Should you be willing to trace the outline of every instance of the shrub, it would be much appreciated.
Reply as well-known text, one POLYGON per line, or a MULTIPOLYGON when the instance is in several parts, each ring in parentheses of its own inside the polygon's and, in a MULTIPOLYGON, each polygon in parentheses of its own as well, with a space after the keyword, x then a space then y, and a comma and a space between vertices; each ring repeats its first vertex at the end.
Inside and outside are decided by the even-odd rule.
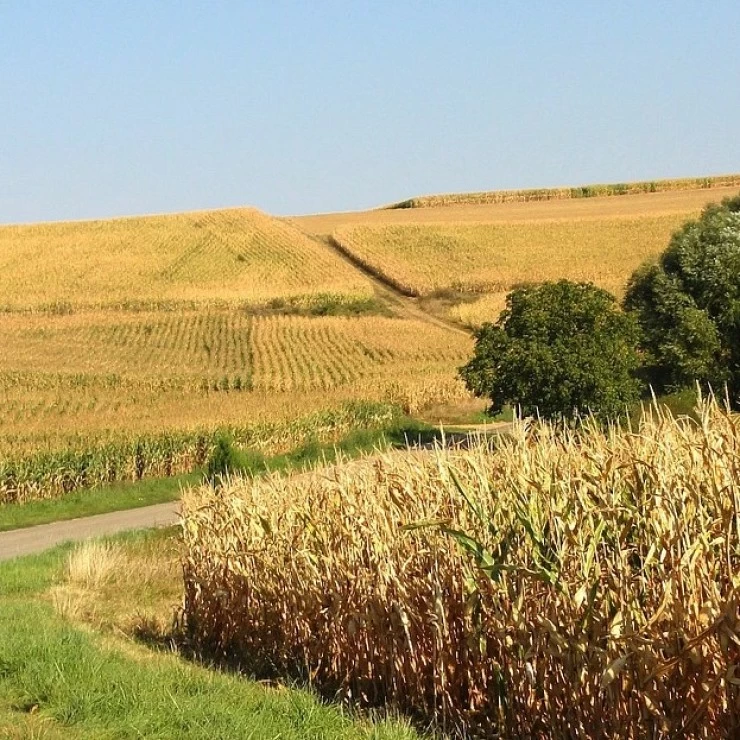
POLYGON ((251 474, 259 470, 265 470, 266 462, 264 455, 258 451, 239 449, 230 437, 223 435, 217 439, 207 464, 205 478, 212 484, 227 476, 251 474))
POLYGON ((540 415, 546 418, 570 418, 577 414, 592 411, 606 417, 619 415, 639 397, 639 384, 634 375, 640 363, 636 350, 637 330, 633 319, 620 311, 614 298, 607 292, 590 284, 561 281, 516 289, 507 296, 507 306, 496 324, 485 324, 475 332, 476 344, 473 358, 459 371, 469 389, 477 395, 491 398, 491 413, 500 413, 506 404, 519 407, 525 415, 540 415))

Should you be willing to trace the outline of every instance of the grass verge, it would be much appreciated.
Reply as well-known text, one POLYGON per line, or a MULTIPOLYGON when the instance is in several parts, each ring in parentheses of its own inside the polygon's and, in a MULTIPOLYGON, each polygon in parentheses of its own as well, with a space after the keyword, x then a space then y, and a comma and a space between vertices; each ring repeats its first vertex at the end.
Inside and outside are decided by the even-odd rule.
MULTIPOLYGON (((102 634, 57 613, 49 591, 69 584, 73 551, 65 545, 45 554, 0 563, 0 737, 88 738, 139 737, 224 738, 370 738, 399 740, 417 737, 404 723, 387 720, 375 723, 350 716, 339 707, 322 703, 311 691, 284 686, 271 686, 195 666, 166 651, 155 652, 113 633, 102 634)), ((111 576, 111 588, 117 578, 141 580, 143 587, 127 595, 118 587, 119 610, 137 610, 159 591, 171 589, 172 584, 151 573, 158 553, 173 546, 172 531, 128 535, 108 541, 119 555, 130 559, 111 576)), ((169 578, 178 579, 175 569, 169 578)))
POLYGON ((168 478, 148 479, 135 482, 120 482, 104 488, 74 491, 62 498, 28 502, 24 504, 7 504, 0 507, 0 532, 54 522, 130 509, 172 501, 178 499, 183 486, 194 484, 200 480, 201 474, 197 472, 168 478))
POLYGON ((360 429, 354 430, 332 445, 311 441, 284 455, 275 456, 268 461, 265 467, 273 471, 287 472, 307 468, 320 462, 332 463, 339 459, 353 458, 377 450, 399 449, 417 445, 428 445, 441 438, 440 432, 428 424, 408 418, 404 418, 384 429, 360 429))

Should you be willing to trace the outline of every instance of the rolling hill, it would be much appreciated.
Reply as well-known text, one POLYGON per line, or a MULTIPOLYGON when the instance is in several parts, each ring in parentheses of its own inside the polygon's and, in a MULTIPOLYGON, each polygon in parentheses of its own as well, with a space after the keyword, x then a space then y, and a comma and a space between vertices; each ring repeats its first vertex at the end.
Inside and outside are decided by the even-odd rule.
MULTIPOLYGON (((427 309, 472 327, 497 318, 507 293, 516 284, 563 278, 593 282, 620 297, 631 273, 643 262, 654 259, 667 245, 671 235, 685 220, 696 216, 707 203, 737 194, 737 187, 725 185, 738 179, 734 176, 713 181, 711 187, 683 189, 694 180, 664 181, 665 187, 652 192, 626 186, 627 196, 597 195, 586 197, 553 197, 528 197, 536 191, 505 191, 487 198, 462 194, 410 200, 418 207, 380 209, 362 212, 327 214, 292 218, 290 222, 307 233, 332 243, 364 269, 407 295, 417 296, 427 309)), ((617 186, 598 186, 605 190, 617 186)))
POLYGON ((520 282, 562 278, 591 280, 619 294, 633 268, 663 250, 672 231, 711 200, 735 193, 734 188, 718 187, 599 197, 456 204, 276 219, 252 208, 94 221, 0 227, 0 341, 5 349, 0 358, 0 449, 26 450, 94 437, 236 424, 251 420, 285 419, 355 400, 394 401, 414 411, 436 404, 458 403, 467 396, 455 372, 472 350, 472 337, 461 328, 497 318, 507 290, 520 282), (405 298, 397 288, 420 297, 405 298))
POLYGON ((368 280, 326 248, 292 226, 252 208, 104 220, 0 227, 0 303, 5 311, 107 308, 177 307, 210 304, 242 305, 263 303, 275 298, 309 297, 321 293, 350 299, 371 297, 372 287, 368 280))

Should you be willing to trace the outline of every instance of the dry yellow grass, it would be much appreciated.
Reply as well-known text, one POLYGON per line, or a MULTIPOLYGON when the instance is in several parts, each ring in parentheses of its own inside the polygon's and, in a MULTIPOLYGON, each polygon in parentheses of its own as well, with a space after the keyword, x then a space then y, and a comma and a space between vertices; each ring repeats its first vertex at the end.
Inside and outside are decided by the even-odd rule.
POLYGON ((507 292, 500 292, 487 294, 472 301, 459 303, 451 308, 450 313, 451 318, 469 327, 477 327, 487 322, 496 322, 506 303, 507 292))
POLYGON ((253 209, 227 210, 108 220, 0 227, 0 307, 11 310, 52 308, 56 310, 120 306, 170 306, 207 303, 245 304, 324 293, 348 297, 370 297, 373 289, 365 278, 321 244, 282 221, 253 209))
POLYGON ((740 727, 740 529, 736 518, 740 493, 739 420, 708 403, 698 424, 658 414, 634 431, 589 427, 578 432, 520 424, 492 450, 483 445, 467 450, 380 458, 295 481, 280 479, 233 483, 218 492, 205 486, 188 494, 184 515, 186 616, 196 643, 232 660, 240 657, 256 668, 301 669, 317 683, 363 704, 394 702, 415 714, 486 737, 581 738, 600 737, 736 737, 740 727))
POLYGON ((69 556, 67 560, 65 576, 68 584, 84 589, 95 589, 110 581, 118 572, 127 569, 121 546, 100 541, 90 541, 78 546, 69 556))
POLYGON ((182 598, 182 589, 179 565, 179 542, 161 532, 151 532, 131 539, 113 543, 91 540, 79 545, 69 553, 62 581, 49 589, 48 597, 58 613, 69 620, 92 624, 96 629, 134 635, 143 630, 165 634, 171 625, 172 615, 182 598))

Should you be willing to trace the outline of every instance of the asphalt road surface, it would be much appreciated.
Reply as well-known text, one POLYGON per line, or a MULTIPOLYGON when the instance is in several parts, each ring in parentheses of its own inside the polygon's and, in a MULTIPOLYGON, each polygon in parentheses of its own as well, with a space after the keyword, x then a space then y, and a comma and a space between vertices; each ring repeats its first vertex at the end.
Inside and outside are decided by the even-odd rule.
POLYGON ((109 535, 128 530, 168 526, 179 522, 179 501, 109 513, 41 525, 0 533, 0 561, 40 552, 65 542, 83 540, 87 538, 109 535))

